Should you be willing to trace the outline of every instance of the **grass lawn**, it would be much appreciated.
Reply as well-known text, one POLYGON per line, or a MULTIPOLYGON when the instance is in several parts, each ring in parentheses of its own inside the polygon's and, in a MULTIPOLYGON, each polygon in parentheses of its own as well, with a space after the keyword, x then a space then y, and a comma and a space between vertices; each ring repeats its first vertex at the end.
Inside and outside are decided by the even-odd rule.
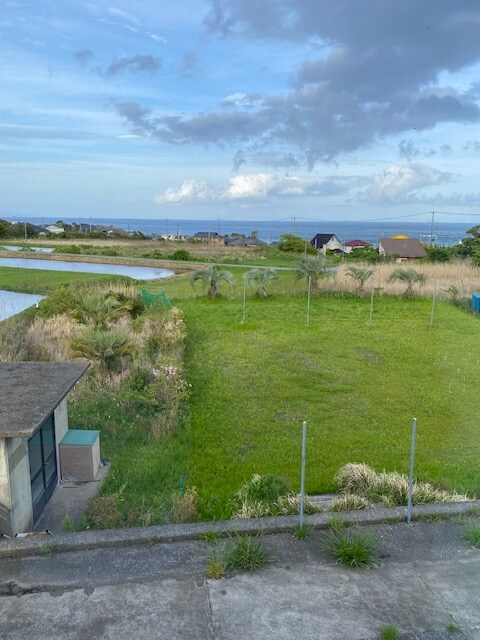
POLYGON ((254 473, 271 473, 284 477, 295 490, 299 487, 301 420, 308 420, 307 492, 318 493, 332 490, 335 471, 346 462, 366 462, 378 470, 396 470, 404 472, 408 470, 411 418, 418 418, 416 473, 419 478, 460 490, 480 493, 480 444, 478 418, 478 382, 480 375, 480 343, 477 338, 480 327, 478 319, 450 305, 438 303, 434 328, 429 327, 431 301, 385 297, 376 301, 373 325, 368 327, 369 299, 330 296, 312 299, 310 328, 305 325, 306 300, 304 295, 247 300, 247 322, 241 326, 241 300, 194 298, 182 280, 165 284, 185 313, 188 333, 186 365, 189 381, 192 385, 190 443, 186 481, 200 490, 202 518, 228 516, 227 502, 243 482, 254 473))
POLYGON ((81 283, 90 283, 106 281, 131 280, 122 276, 117 276, 98 274, 83 273, 64 271, 50 271, 39 269, 24 269, 13 267, 0 267, 0 289, 28 293, 43 294, 53 290, 60 286, 81 283))

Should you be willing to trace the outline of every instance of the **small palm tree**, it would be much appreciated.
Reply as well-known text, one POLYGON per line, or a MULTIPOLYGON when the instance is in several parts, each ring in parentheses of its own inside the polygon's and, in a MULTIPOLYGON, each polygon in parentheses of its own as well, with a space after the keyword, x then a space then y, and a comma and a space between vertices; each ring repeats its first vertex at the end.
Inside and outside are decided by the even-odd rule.
POLYGON ((260 298, 267 298, 267 293, 266 286, 270 284, 274 280, 278 280, 278 275, 275 269, 270 267, 266 268, 256 268, 244 274, 245 281, 253 283, 257 286, 256 293, 260 298))
POLYGON ((204 287, 208 287, 208 296, 213 299, 217 296, 219 287, 224 281, 231 286, 233 283, 233 274, 226 270, 219 270, 215 265, 207 269, 196 271, 192 274, 191 281, 193 287, 195 287, 195 282, 200 281, 204 287))
POLYGON ((346 271, 346 275, 352 278, 355 282, 355 291, 359 296, 363 296, 365 284, 370 277, 375 273, 375 270, 370 268, 352 266, 346 271))
POLYGON ((108 372, 117 371, 121 368, 122 359, 126 357, 135 355, 137 349, 134 339, 131 334, 127 331, 119 329, 106 330, 100 330, 93 328, 88 329, 80 336, 72 341, 70 345, 74 356, 88 359, 99 362, 108 372))
POLYGON ((76 308, 71 311, 69 315, 82 324, 89 325, 99 329, 106 329, 108 324, 120 316, 123 312, 121 302, 111 295, 105 295, 101 293, 94 292, 83 295, 80 299, 76 308))
POLYGON ((397 268, 392 273, 389 279, 390 282, 394 282, 398 281, 406 284, 406 288, 403 294, 407 297, 412 297, 414 294, 414 287, 417 283, 420 286, 426 282, 426 275, 418 272, 411 268, 407 269, 397 268))
POLYGON ((304 256, 299 262, 296 268, 296 281, 304 278, 308 280, 310 277, 311 289, 312 294, 318 294, 320 282, 334 276, 334 273, 328 269, 328 262, 323 256, 319 255, 304 256))

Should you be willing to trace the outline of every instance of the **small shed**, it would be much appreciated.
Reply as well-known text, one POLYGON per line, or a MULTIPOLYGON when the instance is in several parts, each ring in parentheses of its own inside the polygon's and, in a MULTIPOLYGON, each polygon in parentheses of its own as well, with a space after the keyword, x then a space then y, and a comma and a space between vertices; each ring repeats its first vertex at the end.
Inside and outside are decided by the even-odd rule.
POLYGON ((66 396, 76 383, 85 373, 89 364, 77 362, 14 362, 0 364, 0 533, 14 536, 17 532, 32 530, 61 478, 59 445, 68 430, 68 422, 66 396))

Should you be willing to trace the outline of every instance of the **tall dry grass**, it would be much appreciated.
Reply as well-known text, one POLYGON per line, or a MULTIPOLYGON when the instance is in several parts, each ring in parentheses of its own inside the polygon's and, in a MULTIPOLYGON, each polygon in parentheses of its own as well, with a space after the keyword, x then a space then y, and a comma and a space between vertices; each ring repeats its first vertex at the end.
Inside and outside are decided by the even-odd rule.
MULTIPOLYGON (((371 291, 372 287, 379 288, 381 294, 402 295, 405 290, 405 284, 400 282, 389 282, 390 276, 395 269, 401 268, 412 269, 425 275, 427 279, 424 285, 414 287, 415 295, 426 297, 432 297, 435 290, 438 298, 448 300, 453 298, 450 287, 454 287, 459 290, 455 297, 460 299, 468 298, 472 293, 480 292, 480 268, 461 261, 448 263, 419 263, 411 262, 399 264, 394 263, 373 265, 375 272, 371 278, 366 282, 365 289, 367 296, 371 291)), ((347 263, 340 266, 335 278, 321 284, 324 290, 354 292, 356 283, 351 277, 347 275, 347 271, 351 265, 347 263)), ((364 266, 373 267, 369 264, 364 266)), ((359 266, 356 262, 355 266, 359 266)))

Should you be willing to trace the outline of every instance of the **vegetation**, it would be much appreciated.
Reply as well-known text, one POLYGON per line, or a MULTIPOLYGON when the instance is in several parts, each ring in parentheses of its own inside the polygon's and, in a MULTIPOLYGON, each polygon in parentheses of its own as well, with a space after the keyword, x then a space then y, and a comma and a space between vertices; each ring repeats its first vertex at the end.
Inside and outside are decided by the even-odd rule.
POLYGON ((244 274, 245 282, 254 283, 256 287, 256 293, 259 298, 267 298, 268 295, 267 290, 268 285, 273 281, 278 279, 278 275, 275 269, 268 267, 266 268, 256 268, 244 274))
POLYGON ((375 273, 374 269, 362 267, 356 267, 352 266, 346 270, 346 274, 354 280, 355 284, 355 292, 360 296, 364 295, 365 291, 365 285, 368 280, 375 273))
POLYGON ((401 268, 397 268, 392 273, 390 277, 390 282, 401 282, 406 284, 406 288, 404 294, 407 297, 412 297, 414 294, 414 285, 423 285, 426 281, 426 277, 424 273, 421 273, 411 268, 407 269, 401 268))
POLYGON ((380 635, 380 640, 397 640, 400 636, 398 631, 396 627, 391 625, 390 625, 383 628, 380 635))
POLYGON ((253 571, 258 569, 265 565, 268 560, 267 552, 261 541, 257 537, 253 537, 246 535, 237 535, 236 539, 232 547, 229 551, 227 557, 227 567, 234 570, 239 569, 247 571, 253 571))
POLYGON ((334 272, 330 271, 328 262, 322 255, 317 255, 313 256, 306 256, 299 261, 296 270, 296 281, 303 279, 310 280, 311 292, 314 295, 319 293, 320 287, 320 282, 328 279, 334 276, 334 272))
POLYGON ((353 568, 364 568, 375 563, 374 555, 377 548, 377 544, 374 538, 368 532, 360 532, 352 528, 335 531, 329 531, 325 537, 322 544, 322 548, 330 552, 337 562, 353 568))
POLYGON ((205 572, 208 578, 216 580, 222 577, 227 574, 228 570, 227 564, 227 560, 224 552, 218 549, 215 549, 209 554, 207 566, 205 572))
POLYGON ((294 253, 315 254, 317 253, 316 249, 312 246, 310 242, 294 234, 289 233, 281 234, 278 244, 278 248, 281 252, 294 253))
POLYGON ((205 270, 200 270, 193 273, 191 278, 192 286, 195 286, 195 282, 201 282, 204 287, 208 289, 208 296, 213 299, 217 296, 219 287, 222 283, 226 283, 231 286, 233 283, 233 276, 229 271, 220 269, 214 266, 213 266, 205 270))
POLYGON ((44 294, 57 290, 61 286, 107 282, 131 282, 131 278, 86 273, 51 271, 47 271, 39 269, 23 269, 12 267, 0 267, 0 289, 27 293, 44 294))
POLYGON ((295 527, 293 531, 293 535, 294 539, 298 540, 302 540, 308 538, 308 537, 312 531, 312 527, 308 525, 304 524, 305 525, 299 525, 295 527))
POLYGON ((328 508, 329 511, 338 511, 361 510, 365 509, 370 507, 371 505, 364 497, 357 495, 348 494, 343 496, 332 501, 328 508))
POLYGON ((470 524, 465 528, 464 536, 468 543, 475 547, 480 549, 480 525, 470 524))

